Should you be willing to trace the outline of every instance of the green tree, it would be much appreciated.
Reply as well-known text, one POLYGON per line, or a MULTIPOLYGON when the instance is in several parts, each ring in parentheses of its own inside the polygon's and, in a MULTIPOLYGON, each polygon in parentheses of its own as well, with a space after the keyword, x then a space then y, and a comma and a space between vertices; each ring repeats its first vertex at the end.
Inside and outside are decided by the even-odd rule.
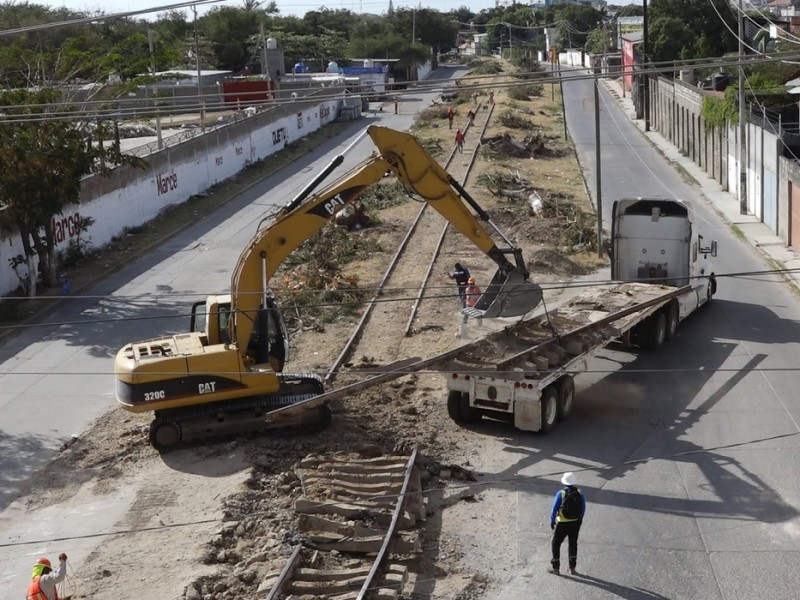
POLYGON ((213 8, 205 15, 198 20, 198 26, 204 37, 211 42, 215 58, 214 62, 217 68, 237 72, 241 71, 250 60, 252 55, 249 40, 259 33, 259 24, 267 16, 255 10, 248 10, 236 7, 224 6, 213 8))
POLYGON ((54 110, 70 110, 67 106, 58 104, 59 92, 52 88, 41 88, 35 91, 16 90, 0 93, 0 102, 4 107, 4 113, 0 120, 0 159, 5 167, 0 174, 0 203, 20 232, 28 269, 27 289, 30 296, 36 295, 36 272, 33 257, 38 255, 44 286, 52 285, 56 282, 57 262, 55 233, 53 227, 53 217, 60 214, 66 207, 79 201, 82 176, 92 173, 109 176, 112 167, 123 164, 142 166, 141 159, 121 155, 118 143, 105 146, 92 143, 74 122, 51 117, 54 110))
POLYGON ((602 12, 589 5, 567 5, 559 8, 558 15, 559 24, 557 28, 560 43, 563 48, 581 48, 585 46, 588 34, 597 28, 603 17, 602 12))
POLYGON ((671 60, 690 58, 695 39, 693 32, 689 31, 679 17, 660 17, 652 21, 649 27, 649 53, 654 61, 671 60))
POLYGON ((588 34, 585 47, 586 50, 595 54, 601 54, 605 52, 616 52, 616 36, 612 27, 611 29, 607 24, 605 28, 601 27, 593 30, 588 34))
POLYGON ((737 49, 738 43, 731 31, 737 31, 737 21, 726 0, 652 0, 649 10, 650 37, 653 41, 653 49, 650 53, 653 61, 668 61, 678 59, 704 58, 711 56, 719 56, 737 49), (677 35, 681 43, 680 48, 676 48, 677 43, 665 37, 677 35), (661 37, 657 47, 653 33, 657 29, 661 37), (677 26, 678 22, 684 30, 678 31, 677 26), (667 20, 666 24, 658 24, 662 20, 667 20))

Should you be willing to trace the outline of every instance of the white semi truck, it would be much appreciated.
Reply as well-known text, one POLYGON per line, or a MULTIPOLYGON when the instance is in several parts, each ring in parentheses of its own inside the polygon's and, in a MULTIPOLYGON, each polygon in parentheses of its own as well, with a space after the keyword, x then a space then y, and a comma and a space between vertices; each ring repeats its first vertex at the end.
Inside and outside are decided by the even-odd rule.
POLYGON ((549 313, 476 341, 437 368, 446 374, 448 383, 448 413, 453 420, 462 423, 473 422, 485 416, 508 421, 521 430, 547 432, 571 413, 574 400, 574 374, 585 368, 587 359, 614 341, 650 350, 658 348, 675 334, 678 324, 700 307, 710 302, 716 290, 716 280, 709 258, 717 255, 717 243, 711 240, 707 245, 695 229, 691 206, 683 201, 653 198, 635 198, 616 201, 613 208, 611 246, 611 282, 607 285, 591 287, 549 313))

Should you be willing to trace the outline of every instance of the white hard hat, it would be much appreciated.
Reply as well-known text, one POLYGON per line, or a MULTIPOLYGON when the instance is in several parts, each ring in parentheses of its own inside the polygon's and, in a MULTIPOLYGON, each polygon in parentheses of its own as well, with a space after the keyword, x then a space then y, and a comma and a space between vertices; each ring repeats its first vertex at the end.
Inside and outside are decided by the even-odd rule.
POLYGON ((561 479, 561 483, 568 486, 572 486, 576 484, 576 480, 573 472, 565 472, 561 479))

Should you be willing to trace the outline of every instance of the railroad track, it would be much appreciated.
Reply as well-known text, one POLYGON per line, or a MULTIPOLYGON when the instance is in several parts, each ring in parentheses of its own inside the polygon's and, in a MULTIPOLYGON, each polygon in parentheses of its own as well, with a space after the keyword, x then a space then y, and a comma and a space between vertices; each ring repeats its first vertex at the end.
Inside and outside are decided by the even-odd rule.
MULTIPOLYGON (((380 350, 383 355, 372 357, 379 363, 384 364, 394 362, 400 354, 402 339, 412 335, 418 310, 430 281, 434 264, 440 252, 449 224, 424 201, 390 262, 372 298, 358 323, 324 378, 327 385, 332 383, 347 360, 354 356, 359 346, 380 350), (372 318, 379 299, 389 296, 384 290, 399 290, 399 295, 408 296, 408 290, 416 290, 413 302, 409 308, 409 316, 405 322, 372 318), (417 274, 420 262, 427 262, 428 268, 420 281, 417 274)), ((466 162, 455 160, 463 154, 457 153, 454 146, 443 166, 456 181, 465 185, 477 157, 480 144, 476 143, 466 162)), ((463 128, 470 139, 480 140, 490 121, 495 105, 488 106, 488 110, 481 110, 480 103, 476 109, 477 115, 475 121, 463 128)))
POLYGON ((408 578, 408 568, 399 561, 390 562, 390 557, 413 555, 421 551, 421 542, 415 528, 425 517, 425 507, 422 494, 420 473, 415 467, 417 452, 416 448, 407 456, 387 456, 367 459, 357 458, 346 459, 329 455, 310 455, 301 461, 297 473, 301 481, 303 496, 296 501, 295 511, 298 516, 299 541, 281 572, 275 574, 268 600, 280 600, 294 596, 301 596, 306 599, 334 597, 338 600, 395 600, 400 597, 408 578))

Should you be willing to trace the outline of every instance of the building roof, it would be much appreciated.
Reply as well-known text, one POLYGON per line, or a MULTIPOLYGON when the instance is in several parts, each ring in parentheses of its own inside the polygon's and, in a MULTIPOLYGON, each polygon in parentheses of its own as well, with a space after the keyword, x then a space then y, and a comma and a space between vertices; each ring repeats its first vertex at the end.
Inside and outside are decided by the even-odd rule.
POLYGON ((629 41, 635 44, 636 43, 643 42, 644 35, 644 31, 635 31, 631 32, 623 33, 621 36, 623 40, 629 41))
MULTIPOLYGON (((171 69, 155 73, 156 76, 179 75, 190 77, 197 77, 198 72, 195 68, 194 70, 188 69, 171 69)), ((200 70, 200 77, 232 74, 232 71, 226 70, 200 70)))

